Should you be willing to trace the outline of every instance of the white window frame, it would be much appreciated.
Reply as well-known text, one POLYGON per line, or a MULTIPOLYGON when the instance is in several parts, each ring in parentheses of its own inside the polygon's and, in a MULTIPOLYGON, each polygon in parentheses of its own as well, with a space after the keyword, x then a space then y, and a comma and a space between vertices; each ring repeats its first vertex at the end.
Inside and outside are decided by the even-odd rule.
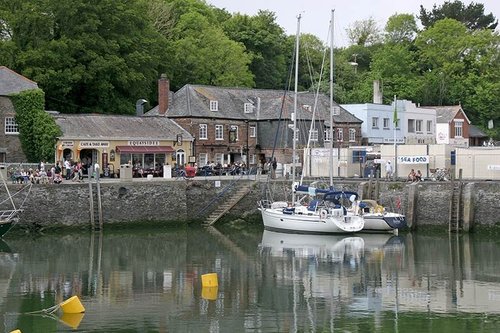
POLYGON ((423 120, 419 120, 421 119, 415 121, 415 129, 417 133, 423 133, 423 120))
POLYGON ((15 121, 15 117, 5 117, 5 123, 4 128, 5 134, 10 135, 8 134, 12 135, 19 134, 19 128, 17 122, 15 121))
POLYGON ((372 128, 378 128, 378 124, 379 118, 377 117, 372 117, 372 128))
MULTIPOLYGON (((326 142, 330 142, 330 128, 326 128, 324 131, 324 141, 326 142)), ((335 132, 332 134, 335 135, 335 132)))
POLYGON ((454 137, 457 138, 462 138, 463 136, 463 125, 464 121, 459 119, 455 119, 454 122, 454 137))
POLYGON ((208 140, 208 125, 206 124, 199 124, 199 140, 208 140))
POLYGON ((249 137, 255 138, 256 136, 256 126, 250 126, 249 129, 250 133, 249 131, 249 137))
POLYGON ((355 142, 356 140, 356 129, 352 128, 350 128, 349 131, 349 142, 355 142))
POLYGON ((235 141, 239 141, 239 126, 235 125, 231 125, 231 130, 235 129, 236 135, 235 141))
POLYGON ((200 167, 204 167, 202 166, 208 165, 208 154, 206 153, 200 153, 198 157, 198 166, 200 167))
POLYGON ((332 109, 333 113, 333 115, 340 115, 340 110, 341 110, 340 106, 336 105, 332 107, 333 111, 332 109))
POLYGON ((383 118, 383 128, 385 129, 389 129, 390 127, 390 118, 383 118))
POLYGON ((311 142, 317 142, 319 138, 319 134, 317 129, 312 129, 311 131, 310 129, 309 137, 311 142))
POLYGON ((215 125, 215 140, 224 140, 224 125, 215 125))
POLYGON ((249 164, 251 165, 256 164, 256 156, 255 154, 251 154, 250 157, 250 162, 249 164))
POLYGON ((220 165, 223 165, 224 163, 224 154, 222 153, 216 153, 215 156, 215 162, 216 164, 220 163, 220 165))
POLYGON ((432 124, 432 120, 427 120, 427 133, 432 133, 433 131, 432 132, 433 127, 432 124))
POLYGON ((408 133, 415 133, 415 119, 408 119, 408 133))
POLYGON ((210 100, 210 111, 218 111, 218 101, 216 100, 210 100))
POLYGON ((343 132, 343 128, 338 128, 337 131, 337 141, 342 142, 344 141, 343 132))
POLYGON ((253 113, 253 105, 254 104, 246 102, 248 103, 244 103, 244 113, 253 113))

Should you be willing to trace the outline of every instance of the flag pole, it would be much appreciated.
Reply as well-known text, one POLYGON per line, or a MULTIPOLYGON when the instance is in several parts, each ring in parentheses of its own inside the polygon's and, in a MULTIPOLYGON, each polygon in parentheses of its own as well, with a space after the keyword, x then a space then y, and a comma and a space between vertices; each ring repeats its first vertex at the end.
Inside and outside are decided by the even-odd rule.
POLYGON ((395 158, 394 165, 394 172, 393 174, 395 182, 397 179, 397 172, 398 168, 397 159, 397 134, 396 136, 397 130, 398 119, 397 110, 397 102, 396 95, 394 95, 394 108, 393 119, 393 123, 394 131, 393 129, 394 135, 394 154, 395 158))

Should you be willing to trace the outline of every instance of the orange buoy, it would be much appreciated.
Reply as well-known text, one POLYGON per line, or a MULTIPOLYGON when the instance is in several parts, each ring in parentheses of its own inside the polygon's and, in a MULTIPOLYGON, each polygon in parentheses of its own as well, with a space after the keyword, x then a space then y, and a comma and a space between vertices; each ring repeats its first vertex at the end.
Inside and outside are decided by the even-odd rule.
POLYGON ((218 280, 217 273, 209 273, 201 276, 202 278, 202 287, 218 287, 218 280))
POLYGON ((61 303, 60 306, 64 314, 65 313, 72 314, 81 313, 85 312, 85 309, 79 299, 78 296, 72 296, 72 297, 61 303))

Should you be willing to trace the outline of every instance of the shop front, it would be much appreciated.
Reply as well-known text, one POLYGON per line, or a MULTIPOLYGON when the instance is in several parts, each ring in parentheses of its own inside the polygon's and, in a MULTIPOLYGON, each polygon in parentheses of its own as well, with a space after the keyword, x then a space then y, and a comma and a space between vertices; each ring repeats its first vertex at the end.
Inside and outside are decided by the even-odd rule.
POLYGON ((144 177, 150 174, 154 176, 163 176, 163 164, 172 163, 173 158, 172 155, 175 154, 175 150, 170 146, 144 146, 124 145, 122 146, 116 146, 116 153, 119 154, 119 164, 123 165, 127 164, 132 165, 132 169, 133 177, 144 177))

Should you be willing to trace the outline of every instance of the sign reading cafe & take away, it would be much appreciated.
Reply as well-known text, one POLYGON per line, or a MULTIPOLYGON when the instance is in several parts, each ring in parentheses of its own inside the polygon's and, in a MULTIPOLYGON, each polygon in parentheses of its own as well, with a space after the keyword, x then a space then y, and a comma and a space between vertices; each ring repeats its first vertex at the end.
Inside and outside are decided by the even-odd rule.
POLYGON ((398 163, 401 164, 429 164, 429 156, 427 155, 416 155, 414 156, 398 156, 398 163))

